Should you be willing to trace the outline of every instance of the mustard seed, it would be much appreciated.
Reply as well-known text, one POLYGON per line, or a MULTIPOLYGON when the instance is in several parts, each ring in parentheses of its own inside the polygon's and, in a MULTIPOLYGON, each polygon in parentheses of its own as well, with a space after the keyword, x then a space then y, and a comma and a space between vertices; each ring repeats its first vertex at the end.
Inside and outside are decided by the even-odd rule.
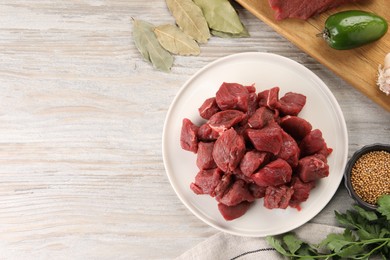
POLYGON ((360 157, 355 163, 352 168, 351 175, 351 184, 354 190, 361 199, 366 202, 372 204, 376 204, 378 199, 381 195, 390 194, 390 152, 384 151, 373 151, 365 154, 360 157))

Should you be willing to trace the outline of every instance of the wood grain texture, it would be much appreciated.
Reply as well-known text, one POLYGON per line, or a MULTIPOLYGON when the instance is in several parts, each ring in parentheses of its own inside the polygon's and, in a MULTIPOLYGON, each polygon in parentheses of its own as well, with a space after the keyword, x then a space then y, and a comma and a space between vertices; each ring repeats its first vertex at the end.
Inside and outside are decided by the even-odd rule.
MULTIPOLYGON (((118 0, 114 1, 84 0, 61 1, 33 0, 2 0, 0 4, 0 253, 0 259, 172 259, 219 231, 208 226, 191 214, 176 196, 166 176, 162 160, 161 141, 164 120, 170 104, 184 82, 199 69, 218 58, 231 54, 248 51, 271 52, 288 57, 308 67, 327 84, 339 102, 346 119, 350 143, 349 148, 350 154, 363 145, 378 142, 389 143, 390 113, 357 91, 346 82, 281 36, 270 27, 239 6, 240 17, 252 36, 244 39, 222 39, 213 37, 207 44, 201 45, 201 54, 197 57, 176 57, 171 74, 157 71, 144 61, 133 43, 131 17, 145 20, 154 24, 174 23, 164 1, 118 0)), ((352 203, 342 186, 332 201, 312 222, 334 224, 333 209, 343 210, 352 203)))
POLYGON ((364 10, 375 13, 385 18, 390 24, 390 7, 387 0, 374 0, 362 1, 359 5, 358 3, 346 5, 333 9, 311 18, 306 21, 295 19, 287 19, 280 21, 275 20, 274 10, 269 5, 267 0, 236 0, 247 9, 297 46, 334 72, 368 97, 379 104, 385 109, 390 111, 390 97, 380 91, 376 84, 379 64, 383 65, 385 56, 390 50, 390 34, 389 32, 377 42, 355 49, 342 51, 333 49, 327 46, 321 37, 315 37, 324 29, 325 20, 332 14, 340 11, 354 9, 364 10))

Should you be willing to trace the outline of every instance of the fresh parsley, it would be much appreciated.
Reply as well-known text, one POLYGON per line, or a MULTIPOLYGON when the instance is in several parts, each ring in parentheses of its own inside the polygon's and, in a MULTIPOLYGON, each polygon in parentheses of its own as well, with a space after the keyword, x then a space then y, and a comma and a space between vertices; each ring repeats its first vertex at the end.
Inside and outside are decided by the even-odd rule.
POLYGON ((382 195, 378 201, 378 208, 374 211, 368 211, 355 204, 351 210, 348 210, 344 213, 335 212, 336 219, 345 229, 342 234, 331 233, 321 242, 315 245, 307 243, 301 240, 293 233, 289 233, 279 236, 271 236, 267 237, 268 243, 276 249, 281 254, 292 259, 299 259, 303 260, 316 259, 368 259, 374 255, 379 256, 384 260, 389 259, 390 253, 390 195, 382 195))

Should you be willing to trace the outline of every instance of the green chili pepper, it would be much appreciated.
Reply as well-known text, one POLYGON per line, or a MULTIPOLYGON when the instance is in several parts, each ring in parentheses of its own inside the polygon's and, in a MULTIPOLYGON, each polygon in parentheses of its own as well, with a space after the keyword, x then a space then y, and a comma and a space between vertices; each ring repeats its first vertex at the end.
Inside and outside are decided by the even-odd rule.
POLYGON ((383 18, 375 14, 359 10, 350 10, 337 13, 329 16, 325 23, 325 29, 319 35, 325 39, 329 46, 335 49, 343 50, 355 48, 370 43, 379 39, 387 32, 388 26, 387 21, 383 18))

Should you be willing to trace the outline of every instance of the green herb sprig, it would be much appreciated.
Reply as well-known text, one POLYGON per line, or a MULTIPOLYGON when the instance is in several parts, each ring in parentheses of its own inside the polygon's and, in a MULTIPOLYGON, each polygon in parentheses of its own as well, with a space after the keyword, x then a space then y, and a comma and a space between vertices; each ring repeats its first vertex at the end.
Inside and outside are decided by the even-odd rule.
POLYGON ((346 229, 342 234, 330 233, 323 241, 318 244, 313 244, 307 243, 301 240, 293 233, 289 233, 279 236, 271 236, 267 237, 268 243, 276 249, 281 254, 292 259, 299 259, 303 260, 316 259, 368 259, 374 255, 379 256, 383 259, 389 259, 390 255, 390 195, 382 195, 378 201, 378 208, 374 211, 368 211, 356 205, 350 210, 348 210, 344 213, 335 212, 336 220, 346 229))

